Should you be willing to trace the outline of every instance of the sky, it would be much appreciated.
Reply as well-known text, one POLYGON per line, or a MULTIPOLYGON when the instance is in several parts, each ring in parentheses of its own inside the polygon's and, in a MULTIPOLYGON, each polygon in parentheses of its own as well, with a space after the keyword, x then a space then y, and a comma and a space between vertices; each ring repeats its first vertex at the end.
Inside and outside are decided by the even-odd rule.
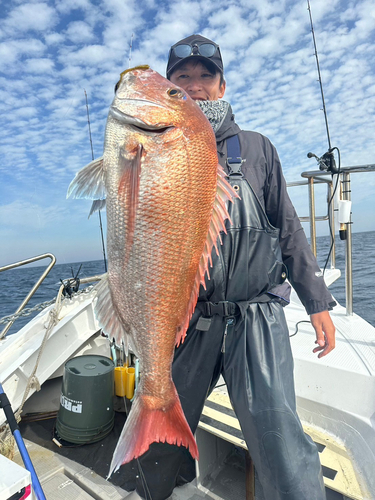
MULTIPOLYGON (((328 149, 328 144, 309 16, 306 0, 205 0, 199 1, 173 0, 81 0, 36 1, 0 0, 0 266, 46 252, 55 253, 58 263, 78 262, 103 258, 97 214, 87 219, 91 201, 66 199, 66 191, 76 172, 92 160, 84 91, 88 98, 94 156, 102 156, 105 124, 115 85, 121 71, 145 63, 164 76, 169 47, 180 39, 193 33, 200 33, 220 44, 224 63, 227 89, 224 99, 231 103, 238 124, 244 129, 257 131, 269 137, 277 148, 288 183, 301 179, 301 172, 318 169, 316 161, 305 156, 310 151, 320 156, 328 149)), ((342 166, 375 164, 375 5, 373 0, 310 0, 332 145, 340 149, 342 166)), ((375 231, 375 173, 352 174, 353 232, 375 231)), ((293 187, 289 192, 300 217, 308 214, 307 187, 293 187)), ((317 215, 326 213, 326 189, 317 186, 317 215)), ((318 226, 318 234, 328 234, 327 227, 318 226)), ((104 228, 106 214, 102 213, 104 228)))

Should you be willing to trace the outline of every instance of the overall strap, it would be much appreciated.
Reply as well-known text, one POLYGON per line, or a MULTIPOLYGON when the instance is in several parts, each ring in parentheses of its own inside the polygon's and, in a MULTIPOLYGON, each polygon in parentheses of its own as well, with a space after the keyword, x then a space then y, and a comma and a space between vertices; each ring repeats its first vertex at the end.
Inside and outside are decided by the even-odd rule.
POLYGON ((227 144, 227 158, 226 162, 229 170, 229 175, 238 175, 242 177, 243 175, 242 170, 241 172, 241 167, 245 160, 241 159, 241 151, 239 139, 237 134, 230 137, 226 140, 227 144))

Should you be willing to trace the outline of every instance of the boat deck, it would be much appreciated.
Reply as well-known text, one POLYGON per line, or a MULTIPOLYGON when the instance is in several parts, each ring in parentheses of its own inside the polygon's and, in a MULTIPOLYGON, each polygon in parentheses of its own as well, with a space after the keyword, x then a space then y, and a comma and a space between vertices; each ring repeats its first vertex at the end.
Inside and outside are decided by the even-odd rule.
MULTIPOLYGON (((54 433, 55 418, 27 422, 27 417, 20 425, 21 431, 46 496, 47 500, 110 500, 124 499, 135 487, 135 478, 138 473, 138 468, 135 462, 123 466, 112 477, 110 481, 105 480, 114 448, 126 417, 124 412, 116 412, 115 426, 110 435, 100 442, 72 447, 59 448, 52 440, 54 433)), ((246 446, 226 393, 224 386, 213 392, 206 404, 197 434, 197 439, 201 455, 198 471, 198 479, 187 485, 175 489, 169 500, 246 500, 246 463, 244 451, 246 446), (225 451, 225 457, 220 457, 221 463, 214 463, 214 471, 206 467, 205 463, 213 465, 214 459, 210 454, 219 447, 225 451)), ((327 489, 327 500, 362 499, 348 490, 348 480, 354 492, 355 480, 350 482, 352 471, 343 460, 339 460, 341 451, 335 456, 328 442, 320 443, 320 448, 327 489), (347 497, 337 491, 346 491, 347 497)), ((62 379, 54 379, 45 384, 42 391, 36 394, 29 400, 25 409, 31 415, 35 409, 46 411, 56 407, 62 379)), ((265 500, 259 493, 255 482, 256 500, 265 500)), ((15 461, 22 464, 21 457, 16 454, 15 461)), ((314 440, 319 443, 319 437, 314 440)))
MULTIPOLYGON (((47 500, 90 500, 94 499, 109 500, 120 500, 126 497, 128 493, 123 489, 108 482, 98 474, 89 468, 46 448, 36 444, 28 440, 25 440, 26 445, 44 492, 47 500)), ((16 454, 14 461, 22 465, 22 460, 20 456, 16 454)))
MULTIPOLYGON (((322 467, 324 482, 328 492, 327 494, 328 498, 349 498, 355 500, 361 500, 364 498, 348 451, 345 447, 343 443, 339 442, 332 436, 326 433, 321 429, 314 428, 313 426, 303 423, 304 430, 313 440, 317 446, 322 467)), ((232 408, 225 385, 223 385, 215 390, 208 398, 201 417, 199 428, 239 448, 247 449, 238 420, 232 408)))
MULTIPOLYGON (((298 326, 298 334, 294 335, 298 322, 309 320, 303 308, 292 293, 292 302, 286 309, 286 313, 294 356, 298 411, 302 421, 306 421, 305 430, 317 444, 323 467, 328 500, 374 500, 374 494, 364 492, 366 484, 372 492, 375 486, 373 472, 375 436, 373 430, 373 405, 375 390, 374 328, 356 315, 348 317, 340 305, 331 313, 337 329, 337 349, 326 358, 319 360, 310 353, 314 345, 315 334, 311 326, 304 322, 298 326), (345 443, 334 437, 345 436, 345 443)), ((25 404, 21 432, 27 441, 31 456, 49 500, 92 498, 99 500, 109 498, 125 498, 128 492, 134 489, 138 467, 136 462, 124 465, 109 481, 105 481, 112 455, 126 418, 125 413, 117 410, 114 429, 104 440, 93 444, 58 448, 52 440, 61 386, 61 378, 64 362, 53 354, 64 352, 64 358, 81 354, 109 354, 108 342, 98 331, 92 308, 92 296, 78 297, 64 304, 58 327, 52 333, 40 362, 37 375, 43 389, 33 394, 25 404), (38 421, 28 421, 25 415, 37 412, 47 417, 54 413, 54 418, 38 421)), ((214 499, 219 500, 246 500, 246 448, 238 422, 232 410, 224 387, 214 392, 206 403, 197 434, 200 457, 197 482, 175 490, 171 499, 182 500, 214 499), (221 462, 212 469, 212 453, 221 449, 221 462), (203 465, 205 456, 210 467, 203 465)), ((6 390, 15 410, 19 405, 38 352, 43 332, 37 322, 44 325, 46 311, 20 331, 19 336, 11 336, 3 341, 0 366, 6 390)), ((256 500, 264 500, 258 492, 255 483, 256 500)), ((327 277, 334 279, 337 273, 334 269, 327 277)))

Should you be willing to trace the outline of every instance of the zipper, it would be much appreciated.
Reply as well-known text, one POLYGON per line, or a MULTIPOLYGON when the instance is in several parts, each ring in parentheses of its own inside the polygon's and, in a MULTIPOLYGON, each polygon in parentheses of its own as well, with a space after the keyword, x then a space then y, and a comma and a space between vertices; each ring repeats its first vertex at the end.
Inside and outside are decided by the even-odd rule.
POLYGON ((228 333, 228 329, 229 325, 231 327, 234 325, 235 319, 236 318, 230 317, 226 319, 226 324, 224 333, 222 346, 221 351, 223 353, 225 353, 225 346, 226 338, 228 333))

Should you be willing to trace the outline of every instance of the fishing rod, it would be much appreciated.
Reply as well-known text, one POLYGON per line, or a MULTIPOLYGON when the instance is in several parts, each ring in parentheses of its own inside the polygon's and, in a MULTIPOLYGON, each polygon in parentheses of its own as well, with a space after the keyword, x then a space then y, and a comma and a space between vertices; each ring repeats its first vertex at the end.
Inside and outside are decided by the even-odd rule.
POLYGON ((0 408, 2 408, 5 414, 8 424, 17 444, 18 448, 26 469, 30 472, 32 481, 32 486, 34 490, 36 496, 38 500, 46 500, 43 490, 40 483, 26 447, 22 437, 9 400, 3 389, 1 382, 0 384, 0 408))
POLYGON ((309 0, 307 0, 309 14, 310 20, 311 29, 313 41, 315 52, 314 54, 316 59, 318 74, 322 100, 324 116, 325 118, 326 129, 329 149, 331 149, 331 143, 329 130, 327 113, 326 108, 324 94, 322 81, 321 76, 319 61, 316 42, 314 29, 313 24, 311 9, 310 5, 309 0))
POLYGON ((338 174, 339 170, 336 166, 333 151, 339 149, 335 147, 332 148, 329 129, 327 111, 326 107, 322 81, 319 61, 314 29, 311 10, 310 4, 309 0, 307 0, 308 9, 309 13, 311 29, 315 53, 314 53, 316 60, 317 67, 318 73, 318 79, 320 86, 325 122, 328 144, 328 151, 319 157, 313 153, 309 152, 307 155, 308 159, 314 157, 317 161, 319 165, 320 170, 326 170, 334 174, 338 174))
MULTIPOLYGON (((107 272, 107 264, 106 259, 105 244, 104 240, 102 222, 100 209, 98 210, 99 220, 100 230, 101 236, 102 248, 104 264, 105 272, 107 272)), ((85 88, 84 90, 86 105, 87 117, 89 132, 90 143, 91 147, 91 151, 92 161, 94 161, 94 155, 92 139, 91 128, 89 113, 88 102, 87 94, 85 88)))
MULTIPOLYGON (((332 195, 328 202, 328 218, 331 241, 330 249, 324 266, 323 273, 324 274, 334 246, 334 236, 330 212, 330 207, 336 194, 339 183, 339 175, 341 172, 341 158, 340 151, 337 147, 333 147, 332 148, 328 123, 328 118, 324 94, 317 48, 312 16, 311 8, 309 0, 307 0, 307 4, 309 13, 310 23, 313 41, 318 74, 318 79, 321 93, 326 129, 328 144, 328 151, 326 152, 320 157, 310 152, 307 155, 308 159, 314 157, 317 161, 320 169, 329 172, 333 175, 336 174, 336 180, 332 195), (338 154, 338 167, 336 167, 335 159, 333 153, 335 149, 338 154)), ((347 235, 346 224, 340 224, 339 236, 341 240, 347 239, 347 235)))

